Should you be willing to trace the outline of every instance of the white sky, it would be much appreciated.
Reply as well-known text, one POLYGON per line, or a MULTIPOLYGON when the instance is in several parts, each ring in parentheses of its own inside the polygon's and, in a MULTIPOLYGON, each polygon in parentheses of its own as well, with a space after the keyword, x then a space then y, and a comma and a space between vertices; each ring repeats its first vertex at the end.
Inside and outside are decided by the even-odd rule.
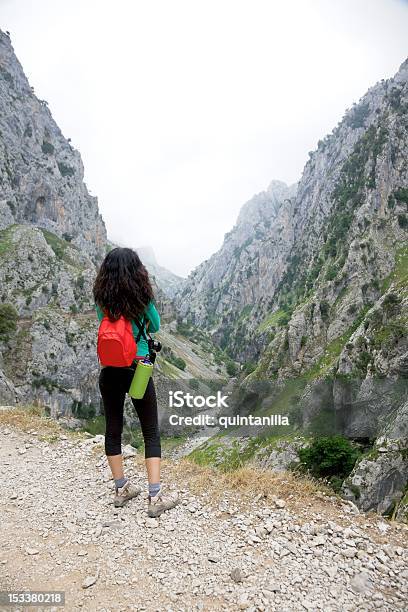
POLYGON ((309 151, 335 126, 345 112, 375 81, 392 76, 408 54, 408 3, 400 0, 144 0, 0 0, 0 27, 11 32, 13 46, 38 97, 48 100, 51 112, 64 133, 81 152, 88 187, 97 197, 111 239, 129 247, 152 245, 159 263, 183 276, 220 247, 224 233, 232 229, 241 205, 275 178, 291 183, 299 179, 309 151))

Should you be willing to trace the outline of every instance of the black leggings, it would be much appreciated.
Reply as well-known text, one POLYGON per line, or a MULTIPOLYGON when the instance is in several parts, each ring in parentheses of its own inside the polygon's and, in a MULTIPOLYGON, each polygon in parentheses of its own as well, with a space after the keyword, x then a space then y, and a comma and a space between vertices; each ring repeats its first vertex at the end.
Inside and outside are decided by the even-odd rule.
MULTIPOLYGON (((123 416, 125 396, 129 389, 134 373, 134 367, 107 367, 101 369, 99 377, 99 387, 103 401, 106 425, 105 442, 105 453, 109 456, 121 454, 121 440, 123 428, 123 416)), ((145 445, 145 458, 156 457, 161 457, 161 447, 156 394, 153 379, 150 378, 143 399, 131 399, 139 418, 145 445)))

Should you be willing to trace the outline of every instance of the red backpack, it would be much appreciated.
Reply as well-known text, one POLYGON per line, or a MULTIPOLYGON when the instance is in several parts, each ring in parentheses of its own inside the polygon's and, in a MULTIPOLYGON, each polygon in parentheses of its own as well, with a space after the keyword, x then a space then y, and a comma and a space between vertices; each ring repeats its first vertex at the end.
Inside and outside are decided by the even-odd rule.
POLYGON ((134 337, 131 321, 122 316, 117 320, 112 322, 106 315, 102 319, 99 327, 97 343, 97 352, 101 365, 105 366, 124 367, 130 366, 136 355, 137 351, 137 344, 134 337))

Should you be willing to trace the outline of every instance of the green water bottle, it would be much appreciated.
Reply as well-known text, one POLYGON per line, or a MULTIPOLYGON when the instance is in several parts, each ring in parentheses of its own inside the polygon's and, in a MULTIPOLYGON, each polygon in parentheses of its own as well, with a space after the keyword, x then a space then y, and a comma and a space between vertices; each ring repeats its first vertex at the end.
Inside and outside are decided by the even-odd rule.
POLYGON ((128 392, 130 396, 135 399, 141 399, 144 395, 151 375, 153 371, 153 364, 147 356, 144 360, 138 360, 134 375, 128 392))

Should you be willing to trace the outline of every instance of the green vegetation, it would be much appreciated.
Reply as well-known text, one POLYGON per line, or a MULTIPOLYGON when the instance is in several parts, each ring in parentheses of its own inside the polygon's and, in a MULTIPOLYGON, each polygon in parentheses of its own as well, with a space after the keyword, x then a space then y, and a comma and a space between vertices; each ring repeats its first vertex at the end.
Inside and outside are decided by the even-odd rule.
POLYGON ((162 352, 164 358, 170 363, 180 370, 184 371, 187 365, 184 359, 175 355, 173 351, 168 347, 164 345, 162 352))
POLYGON ((291 314, 291 310, 281 308, 269 315, 261 322, 257 329, 258 333, 263 333, 268 329, 272 327, 284 327, 289 322, 291 314))
POLYGON ((46 241, 52 249, 58 259, 62 260, 71 265, 75 265, 75 262, 71 259, 67 253, 67 247, 76 248, 71 246, 67 241, 59 237, 55 234, 43 228, 40 228, 43 234, 46 241))
POLYGON ((393 194, 394 198, 398 201, 404 203, 408 205, 408 188, 400 188, 393 192, 393 194))
POLYGON ((399 226, 404 229, 408 227, 408 217, 406 214, 402 213, 400 213, 397 218, 399 226))
POLYGON ((245 318, 249 315, 252 309, 253 305, 254 304, 249 304, 245 306, 238 318, 236 322, 236 324, 238 324, 242 323, 245 318))
POLYGON ((256 362, 252 361, 251 361, 244 363, 243 371, 245 375, 247 375, 255 371, 255 370, 257 366, 256 362))
POLYGON ((231 360, 228 360, 226 364, 226 370, 228 375, 231 376, 236 376, 237 372, 238 372, 238 368, 235 362, 231 360))
POLYGON ((383 282, 382 287, 382 291, 385 292, 393 283, 396 288, 406 289, 408 284, 408 246, 405 245, 397 250, 395 258, 395 265, 393 271, 383 282))
POLYGON ((3 341, 8 340, 11 334, 15 332, 17 327, 18 313, 14 306, 8 303, 0 304, 0 340, 3 341))
POLYGON ((58 162, 58 167, 60 172, 63 177, 69 176, 73 176, 75 173, 75 169, 72 167, 68 165, 63 162, 58 162))
POLYGON ((303 300, 310 296, 315 282, 328 259, 332 259, 326 270, 327 280, 334 280, 344 263, 347 255, 347 237, 357 208, 363 203, 367 189, 375 188, 375 175, 376 161, 386 141, 387 131, 381 127, 370 126, 356 144, 352 153, 343 164, 339 180, 333 190, 334 208, 324 236, 325 241, 321 253, 316 255, 309 267, 304 265, 304 253, 299 249, 291 258, 277 290, 280 295, 280 305, 285 304, 293 309, 303 300), (366 166, 370 167, 368 177, 366 173, 366 166))
POLYGON ((398 341, 406 336, 407 332, 407 326, 400 322, 396 321, 393 321, 386 325, 381 325, 380 329, 375 331, 373 335, 372 340, 374 348, 378 350, 390 348, 394 346, 398 341))
POLYGON ((327 374, 330 367, 334 365, 342 350, 351 336, 361 323, 370 307, 368 304, 360 312, 359 316, 354 321, 352 325, 340 336, 334 339, 326 346, 324 354, 305 374, 305 375, 308 380, 312 380, 316 378, 320 378, 326 374, 327 374))
POLYGON ((43 141, 42 148, 41 146, 43 154, 51 155, 53 154, 55 149, 53 145, 49 142, 45 141, 43 141))
POLYGON ((355 128, 363 127, 365 120, 368 116, 370 111, 369 108, 369 103, 361 104, 354 107, 352 114, 345 120, 350 127, 355 128))
POLYGON ((0 256, 4 255, 10 252, 13 246, 12 239, 12 234, 14 229, 16 226, 15 224, 0 231, 0 256))
POLYGON ((91 419, 96 416, 96 411, 95 407, 91 404, 85 404, 81 401, 74 400, 72 404, 72 414, 76 417, 82 419, 91 419))
POLYGON ((58 389, 61 393, 66 393, 66 389, 56 381, 44 376, 40 377, 33 378, 32 385, 33 388, 39 388, 43 387, 50 393, 52 393, 54 389, 58 389))
POLYGON ((315 438, 309 447, 298 450, 299 457, 304 467, 308 471, 314 476, 320 478, 329 478, 329 482, 337 488, 342 480, 344 480, 351 472, 357 460, 362 453, 356 448, 344 437, 338 435, 315 438))
POLYGON ((185 360, 180 357, 175 356, 169 359, 171 363, 181 370, 185 371, 186 367, 187 364, 186 364, 185 360))

